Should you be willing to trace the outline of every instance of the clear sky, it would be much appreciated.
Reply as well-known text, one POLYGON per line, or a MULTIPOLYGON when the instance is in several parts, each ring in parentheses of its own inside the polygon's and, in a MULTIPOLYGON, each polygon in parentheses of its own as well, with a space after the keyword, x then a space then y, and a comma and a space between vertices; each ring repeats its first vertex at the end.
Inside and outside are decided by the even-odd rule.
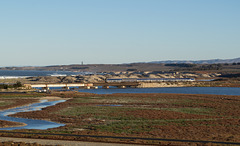
POLYGON ((187 60, 218 59, 227 59, 240 57, 240 0, 0 0, 0 66, 15 66, 69 64, 80 64, 82 61, 87 64, 114 63, 145 62, 163 60, 187 60))

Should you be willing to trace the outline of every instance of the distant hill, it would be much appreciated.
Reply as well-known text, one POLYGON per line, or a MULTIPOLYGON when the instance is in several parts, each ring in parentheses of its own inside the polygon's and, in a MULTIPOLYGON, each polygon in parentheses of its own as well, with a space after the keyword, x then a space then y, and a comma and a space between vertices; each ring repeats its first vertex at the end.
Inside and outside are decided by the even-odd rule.
POLYGON ((165 63, 163 64, 168 63, 185 63, 200 64, 211 64, 226 63, 239 63, 240 61, 240 56, 239 58, 231 59, 218 59, 204 60, 200 60, 196 61, 192 60, 172 60, 162 61, 158 61, 148 62, 151 63, 165 63))
POLYGON ((223 59, 201 60, 197 61, 187 60, 172 60, 164 61, 142 62, 137 63, 115 64, 83 64, 85 65, 80 64, 62 65, 40 66, 36 66, 14 67, 0 67, 0 70, 30 70, 51 71, 63 71, 84 72, 109 72, 136 71, 166 71, 164 72, 171 71, 192 71, 201 70, 199 71, 206 70, 222 70, 239 71, 240 69, 240 58, 237 58, 233 59, 223 59), (224 63, 221 65, 211 65, 214 64, 218 64, 220 63, 224 63))

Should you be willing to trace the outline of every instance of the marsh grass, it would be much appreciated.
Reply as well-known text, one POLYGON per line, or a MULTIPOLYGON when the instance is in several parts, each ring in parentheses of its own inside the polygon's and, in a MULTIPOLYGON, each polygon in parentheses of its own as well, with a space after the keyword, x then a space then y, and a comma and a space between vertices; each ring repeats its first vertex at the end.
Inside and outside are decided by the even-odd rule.
MULTIPOLYGON (((96 131, 109 132, 123 134, 134 134, 145 133, 157 130, 162 126, 166 127, 177 126, 181 127, 194 126, 209 126, 213 127, 218 126, 217 121, 222 117, 224 117, 224 119, 229 118, 229 115, 224 116, 219 116, 218 113, 222 113, 222 106, 218 106, 213 100, 208 100, 205 96, 201 96, 201 98, 195 98, 191 96, 179 96, 175 97, 175 98, 171 96, 168 98, 164 96, 162 97, 157 97, 152 96, 146 97, 130 97, 102 96, 98 96, 80 97, 76 97, 70 102, 74 103, 73 106, 63 109, 57 112, 58 115, 71 116, 77 116, 75 118, 79 118, 84 117, 84 120, 89 118, 92 121, 82 122, 85 124, 76 124, 69 128, 72 130, 83 129, 92 131, 96 131), (175 114, 190 114, 194 115, 193 118, 187 119, 183 119, 184 117, 180 119, 173 118, 169 119, 166 116, 166 119, 160 119, 154 118, 154 114, 151 118, 147 119, 148 116, 144 113, 145 109, 150 115, 152 110, 171 111, 175 114), (121 105, 123 106, 108 106, 111 104, 121 105), (217 115, 220 118, 216 118, 217 115), (204 118, 196 119, 200 117, 204 118), (196 115, 200 115, 199 117, 196 115), (88 104, 81 104, 86 103, 88 104)), ((227 103, 226 107, 230 107, 231 102, 227 103)), ((224 105, 226 103, 219 102, 224 105)), ((152 113, 157 113, 156 111, 152 113)))
POLYGON ((111 114, 116 114, 116 112, 124 113, 122 112, 126 111, 133 110, 135 109, 124 107, 119 107, 103 106, 77 106, 79 107, 66 108, 56 113, 63 115, 72 116, 79 116, 83 115, 88 114, 96 115, 96 117, 100 117, 100 115, 102 116, 106 115, 104 116, 111 114))
MULTIPOLYGON (((177 125, 182 127, 190 125, 187 123, 196 121, 200 122, 201 121, 208 121, 217 120, 215 119, 179 119, 167 120, 161 119, 157 120, 141 119, 126 119, 124 120, 107 122, 109 123, 102 125, 87 125, 90 127, 94 127, 94 129, 99 130, 103 132, 125 133, 130 134, 131 134, 143 132, 148 132, 156 130, 155 126, 160 126, 173 125, 171 124, 177 125)), ((206 126, 213 126, 211 125, 203 125, 206 126)))
POLYGON ((5 106, 15 103, 14 101, 0 101, 0 106, 5 106))
POLYGON ((163 110, 178 112, 190 114, 205 115, 214 115, 215 113, 214 114, 214 109, 208 108, 192 108, 189 107, 185 108, 160 108, 163 110))
POLYGON ((142 101, 138 99, 134 98, 118 97, 82 97, 78 98, 71 102, 78 103, 142 103, 142 101))
POLYGON ((133 134, 134 133, 143 132, 147 132, 152 131, 154 127, 151 127, 149 126, 151 122, 150 121, 140 120, 121 120, 123 121, 112 122, 105 125, 89 125, 100 131, 105 132, 123 133, 133 134))
POLYGON ((42 97, 47 95, 39 94, 2 94, 1 96, 0 94, 0 98, 4 98, 15 99, 23 98, 27 98, 42 97))
MULTIPOLYGON (((89 129, 93 129, 104 132, 125 133, 132 134, 142 132, 148 132, 154 130, 154 126, 162 126, 167 125, 176 124, 180 126, 187 126, 187 122, 190 121, 202 121, 215 120, 213 119, 147 119, 139 117, 137 118, 133 116, 135 115, 126 115, 125 112, 128 111, 133 111, 137 109, 134 107, 121 107, 99 106, 80 106, 78 107, 67 108, 58 112, 57 114, 69 116, 75 116, 90 115, 92 119, 95 119, 105 121, 104 124, 93 124, 79 125, 78 129, 79 128, 89 129)), ((177 109, 178 108, 169 108, 163 110, 168 110, 177 112, 181 112, 195 114, 200 114, 207 113, 212 111, 211 109, 191 108, 184 108, 186 109, 181 108, 177 109)))
POLYGON ((152 97, 146 98, 145 96, 145 98, 127 97, 74 97, 73 103, 114 103, 123 104, 136 103, 153 104, 179 104, 184 104, 199 103, 204 103, 204 101, 200 100, 202 101, 198 100, 198 101, 190 99, 181 99, 163 98, 152 97))

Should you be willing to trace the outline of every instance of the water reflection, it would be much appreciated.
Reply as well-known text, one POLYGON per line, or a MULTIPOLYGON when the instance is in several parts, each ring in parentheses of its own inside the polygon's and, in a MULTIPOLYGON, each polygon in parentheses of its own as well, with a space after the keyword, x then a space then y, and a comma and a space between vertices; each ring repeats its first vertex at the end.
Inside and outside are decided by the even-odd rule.
POLYGON ((16 127, 0 128, 0 130, 7 130, 24 129, 40 129, 42 130, 50 128, 54 128, 62 126, 64 126, 64 124, 61 124, 44 120, 39 120, 31 119, 19 118, 11 117, 7 116, 9 115, 21 112, 35 111, 40 110, 43 108, 54 105, 58 103, 64 102, 67 100, 60 100, 54 101, 42 100, 38 103, 36 103, 25 106, 15 108, 6 110, 0 111, 0 120, 10 121, 24 123, 26 124, 26 126, 16 127))

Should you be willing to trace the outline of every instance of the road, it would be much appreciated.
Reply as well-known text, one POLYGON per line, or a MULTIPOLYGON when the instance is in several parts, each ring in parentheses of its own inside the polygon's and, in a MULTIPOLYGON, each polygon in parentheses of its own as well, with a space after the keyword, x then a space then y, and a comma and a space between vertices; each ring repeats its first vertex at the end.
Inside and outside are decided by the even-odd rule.
POLYGON ((43 145, 54 145, 71 146, 114 146, 112 145, 117 146, 136 146, 138 145, 124 144, 108 143, 91 142, 75 141, 56 140, 37 139, 23 138, 16 138, 4 137, 0 137, 0 141, 3 142, 9 141, 18 142, 33 143, 37 143, 43 145))
MULTIPOLYGON (((39 135, 43 135, 60 136, 78 137, 82 137, 99 138, 106 138, 117 139, 134 140, 142 140, 157 141, 174 142, 192 143, 200 143, 204 144, 209 143, 218 144, 235 145, 240 145, 240 142, 234 142, 214 141, 195 140, 191 140, 175 139, 171 139, 153 138, 135 137, 127 137, 113 136, 109 136, 91 135, 82 135, 66 134, 62 134, 44 133, 40 133, 22 132, 18 132, 4 131, 0 131, 0 133, 4 133, 19 134, 24 134, 39 135)), ((104 143, 103 143, 104 145, 106 144, 104 143)), ((98 144, 97 142, 96 144, 98 144)))

